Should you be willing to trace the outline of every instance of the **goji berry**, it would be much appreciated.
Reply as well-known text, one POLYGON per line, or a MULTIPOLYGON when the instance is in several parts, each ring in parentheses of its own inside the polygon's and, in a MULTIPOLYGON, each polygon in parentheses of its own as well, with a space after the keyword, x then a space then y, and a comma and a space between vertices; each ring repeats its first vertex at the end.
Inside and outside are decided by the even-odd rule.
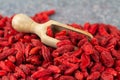
POLYGON ((38 46, 39 47, 35 47, 30 50, 29 55, 33 55, 38 53, 41 48, 38 46))
POLYGON ((51 58, 50 51, 46 46, 42 46, 42 53, 44 60, 49 62, 50 60, 51 62, 51 58))
POLYGON ((71 76, 61 76, 59 80, 76 80, 71 76))
MULTIPOLYGON (((95 37, 90 40, 84 35, 70 30, 59 30, 57 31, 51 27, 55 27, 53 25, 47 28, 47 30, 46 34, 51 37, 58 39, 60 42, 57 43, 57 48, 54 48, 47 46, 41 42, 41 40, 37 35, 30 33, 24 33, 18 32, 12 28, 12 20, 14 16, 14 15, 10 17, 5 17, 1 15, 0 16, 0 79, 3 80, 36 80, 34 79, 41 80, 120 80, 120 53, 120 30, 115 26, 107 24, 100 23, 96 23, 92 24, 88 22, 86 22, 83 26, 79 24, 74 23, 72 24, 67 24, 67 25, 72 27, 90 32, 93 36, 93 37, 95 37)), ((55 13, 54 9, 53 10, 45 11, 38 13, 30 18, 39 23, 43 23, 49 21, 49 16, 55 13)))
POLYGON ((89 27, 89 32, 94 35, 96 33, 98 26, 98 24, 92 24, 90 28, 89 27))
POLYGON ((79 80, 83 80, 83 76, 84 77, 82 72, 78 71, 76 71, 75 74, 75 78, 79 80))
POLYGON ((7 74, 7 71, 5 70, 0 70, 0 76, 3 76, 7 74))
POLYGON ((61 72, 60 68, 56 66, 52 65, 51 65, 47 68, 52 71, 54 72, 52 73, 59 74, 61 72))
POLYGON ((90 63, 90 57, 84 54, 81 55, 81 60, 80 67, 81 69, 85 69, 90 63))
POLYGON ((113 75, 105 72, 104 71, 101 75, 101 79, 104 80, 114 80, 113 75))
POLYGON ((49 27, 47 29, 47 34, 48 36, 53 37, 54 36, 53 33, 52 29, 49 27))
POLYGON ((99 79, 100 75, 100 72, 94 72, 90 74, 87 78, 87 80, 95 80, 99 79))
POLYGON ((101 61, 103 61, 103 64, 107 67, 112 67, 114 64, 114 60, 110 53, 105 51, 103 51, 100 56, 101 56, 101 61))
POLYGON ((37 71, 30 76, 34 78, 36 78, 34 79, 47 76, 52 74, 52 72, 51 71, 47 69, 48 70, 38 71, 37 71))

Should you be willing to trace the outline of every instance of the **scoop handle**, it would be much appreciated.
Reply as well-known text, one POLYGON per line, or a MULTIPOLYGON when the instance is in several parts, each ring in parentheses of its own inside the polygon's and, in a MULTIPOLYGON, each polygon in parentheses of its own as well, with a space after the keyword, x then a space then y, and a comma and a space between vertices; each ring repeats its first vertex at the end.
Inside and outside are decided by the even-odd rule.
POLYGON ((41 25, 37 23, 32 20, 31 18, 24 14, 17 14, 13 17, 12 22, 12 24, 13 28, 19 32, 33 33, 35 32, 35 27, 39 25, 41 25))

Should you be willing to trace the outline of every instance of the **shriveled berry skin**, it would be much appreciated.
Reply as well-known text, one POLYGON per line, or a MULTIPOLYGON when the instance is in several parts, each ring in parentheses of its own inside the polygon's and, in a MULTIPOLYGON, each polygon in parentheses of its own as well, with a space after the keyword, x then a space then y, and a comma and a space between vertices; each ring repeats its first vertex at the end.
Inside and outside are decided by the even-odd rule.
MULTIPOLYGON (((72 24, 66 24, 68 25, 75 28, 80 29, 82 29, 91 33, 94 37, 93 39, 89 40, 88 39, 85 35, 76 33, 77 32, 66 30, 62 30, 58 32, 54 32, 51 27, 51 24, 47 29, 47 33, 45 33, 49 36, 60 40, 61 41, 57 43, 57 48, 54 48, 47 46, 41 42, 41 39, 36 35, 35 34, 23 33, 18 32, 13 29, 11 24, 13 16, 9 18, 10 17, 5 17, 1 15, 0 16, 0 80, 120 80, 120 30, 119 30, 114 26, 106 24, 101 23, 97 23, 91 24, 87 21, 83 26, 79 24, 74 23, 72 24), (78 49, 75 48, 76 45, 78 49)), ((53 10, 48 10, 50 11, 45 11, 38 13, 31 17, 33 20, 39 23, 44 23, 51 19, 48 17, 56 12, 53 10)))

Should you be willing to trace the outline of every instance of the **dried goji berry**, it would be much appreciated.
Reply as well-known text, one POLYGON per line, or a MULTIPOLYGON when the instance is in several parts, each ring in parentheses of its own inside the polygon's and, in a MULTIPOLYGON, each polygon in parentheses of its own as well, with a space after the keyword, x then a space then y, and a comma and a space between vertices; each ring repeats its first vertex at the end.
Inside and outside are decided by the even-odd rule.
POLYGON ((0 61, 0 67, 1 69, 9 72, 10 71, 9 67, 4 63, 6 62, 0 61))
POLYGON ((76 50, 75 50, 72 55, 72 56, 79 57, 82 53, 82 49, 80 48, 76 50))
POLYGON ((110 53, 105 51, 103 51, 100 56, 101 56, 101 61, 103 61, 103 64, 107 67, 112 67, 114 64, 114 60, 110 53))
POLYGON ((84 25, 84 30, 87 30, 88 31, 91 25, 89 22, 86 22, 84 25))
POLYGON ((113 57, 114 56, 116 59, 120 59, 120 55, 118 51, 114 49, 111 49, 111 53, 113 57))
POLYGON ((27 44, 25 48, 25 57, 28 57, 29 55, 29 53, 32 47, 32 45, 28 44, 27 44))
POLYGON ((70 44, 71 45, 73 44, 69 41, 71 40, 62 40, 62 41, 57 43, 57 47, 59 47, 70 44))
POLYGON ((109 35, 106 30, 104 26, 106 26, 102 24, 100 25, 98 30, 100 35, 104 36, 108 36, 109 35))
POLYGON ((117 71, 115 69, 111 68, 107 68, 106 67, 105 72, 114 76, 117 76, 117 71))
POLYGON ((15 56, 10 55, 12 56, 8 56, 8 60, 14 63, 16 60, 15 56))
POLYGON ((38 46, 33 48, 32 48, 29 53, 29 55, 33 55, 38 53, 41 48, 38 46))
POLYGON ((110 73, 103 72, 101 75, 101 79, 104 80, 114 80, 113 75, 109 74, 110 73))
POLYGON ((30 63, 34 65, 40 65, 41 63, 40 58, 41 57, 36 55, 33 55, 29 56, 26 60, 26 62, 30 63))
POLYGON ((74 50, 74 46, 72 45, 68 45, 70 44, 62 46, 58 48, 57 47, 57 51, 61 54, 66 53, 64 52, 69 52, 74 50))
POLYGON ((51 30, 50 25, 47 29, 47 35, 51 37, 54 37, 52 29, 51 30))
POLYGON ((23 64, 21 63, 25 61, 25 59, 24 54, 21 52, 17 52, 16 57, 16 64, 18 65, 23 64))
POLYGON ((53 77, 47 76, 45 77, 40 78, 37 80, 53 80, 53 77))
POLYGON ((87 42, 85 42, 82 47, 83 50, 86 55, 94 54, 93 53, 93 48, 91 44, 87 42))
POLYGON ((7 74, 7 71, 5 70, 0 70, 0 76, 3 76, 7 74))
POLYGON ((95 63, 95 65, 91 68, 91 72, 96 72, 94 71, 103 72, 105 68, 101 63, 95 63))
POLYGON ((76 79, 71 76, 61 76, 59 80, 74 80, 76 79))
POLYGON ((9 80, 9 77, 7 76, 2 76, 2 80, 9 80))
POLYGON ((26 77, 25 73, 18 67, 15 67, 15 71, 17 74, 17 76, 19 76, 25 79, 26 77))
POLYGON ((30 68, 28 66, 24 65, 20 65, 19 67, 22 71, 23 69, 23 72, 27 75, 31 74, 30 68))
POLYGON ((52 71, 53 71, 53 73, 57 74, 61 72, 60 68, 56 66, 52 65, 51 65, 47 68, 52 71))
POLYGON ((16 66, 11 62, 11 61, 7 60, 5 62, 6 67, 7 65, 11 71, 14 71, 16 66))
POLYGON ((15 76, 11 74, 9 77, 10 80, 17 80, 15 76))
POLYGON ((33 46, 42 46, 42 42, 41 44, 40 40, 36 39, 31 39, 31 44, 32 42, 33 46))
POLYGON ((44 60, 49 62, 50 60, 51 62, 51 57, 49 49, 45 46, 42 46, 42 53, 44 60))
POLYGON ((78 80, 83 80, 83 76, 84 77, 82 72, 78 71, 76 71, 75 74, 75 78, 78 80))
POLYGON ((19 42, 15 44, 15 49, 19 51, 17 52, 24 53, 25 47, 25 45, 21 42, 19 42))
POLYGON ((37 78, 38 78, 50 75, 53 73, 51 71, 47 69, 48 70, 38 71, 37 71, 30 76, 36 79, 37 78))
POLYGON ((99 79, 100 75, 100 72, 94 72, 90 74, 87 78, 87 80, 95 80, 99 79))
POLYGON ((72 74, 75 70, 77 70, 79 66, 76 64, 68 64, 69 68, 67 69, 66 70, 64 73, 66 75, 72 74))
POLYGON ((13 48, 5 50, 1 53, 0 54, 0 60, 2 60, 6 58, 11 55, 14 55, 15 49, 13 48))
POLYGON ((70 38, 66 36, 56 36, 55 38, 59 40, 68 40, 70 38))
POLYGON ((3 17, 5 18, 0 19, 0 27, 4 27, 5 25, 6 20, 7 22, 7 17, 3 17))
POLYGON ((92 59, 96 62, 99 62, 100 60, 99 55, 100 55, 98 51, 94 49, 93 50, 93 54, 91 54, 92 59))
POLYGON ((89 27, 89 32, 94 35, 96 33, 98 26, 97 22, 96 24, 92 24, 90 28, 89 27))
POLYGON ((90 63, 90 57, 84 54, 81 55, 81 60, 80 67, 81 69, 85 69, 90 63))
MULTIPOLYGON (((34 79, 41 80, 93 80, 120 80, 120 49, 120 30, 115 26, 107 24, 100 23, 90 24, 89 22, 85 23, 82 27, 80 24, 72 23, 74 24, 67 24, 67 25, 72 27, 90 32, 93 36, 92 40, 88 39, 85 35, 69 30, 65 30, 63 29, 56 31, 58 30, 52 30, 54 26, 51 26, 47 28, 47 30, 46 34, 51 37, 58 39, 60 42, 57 43, 57 48, 53 48, 45 45, 42 43, 40 38, 35 34, 29 33, 25 33, 17 32, 12 26, 12 20, 14 16, 14 15, 9 18, 10 17, 5 17, 0 15, 0 80, 36 80, 34 79)), ((50 11, 45 11, 38 13, 31 17, 33 20, 39 23, 43 23, 48 21, 50 18, 48 17, 56 12, 53 10, 48 10, 50 11)))

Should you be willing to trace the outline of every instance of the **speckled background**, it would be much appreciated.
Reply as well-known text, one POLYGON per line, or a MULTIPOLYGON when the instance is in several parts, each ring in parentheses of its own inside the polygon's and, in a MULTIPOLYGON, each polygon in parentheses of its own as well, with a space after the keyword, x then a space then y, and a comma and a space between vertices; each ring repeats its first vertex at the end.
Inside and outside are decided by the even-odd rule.
POLYGON ((117 26, 120 28, 120 0, 0 0, 0 14, 4 15, 5 16, 10 16, 16 13, 25 13, 32 16, 33 15, 38 12, 51 9, 55 9, 56 10, 56 14, 51 17, 52 19, 65 23, 73 23, 75 22, 80 24, 84 24, 86 22, 97 23, 95 22, 110 24, 117 26))

